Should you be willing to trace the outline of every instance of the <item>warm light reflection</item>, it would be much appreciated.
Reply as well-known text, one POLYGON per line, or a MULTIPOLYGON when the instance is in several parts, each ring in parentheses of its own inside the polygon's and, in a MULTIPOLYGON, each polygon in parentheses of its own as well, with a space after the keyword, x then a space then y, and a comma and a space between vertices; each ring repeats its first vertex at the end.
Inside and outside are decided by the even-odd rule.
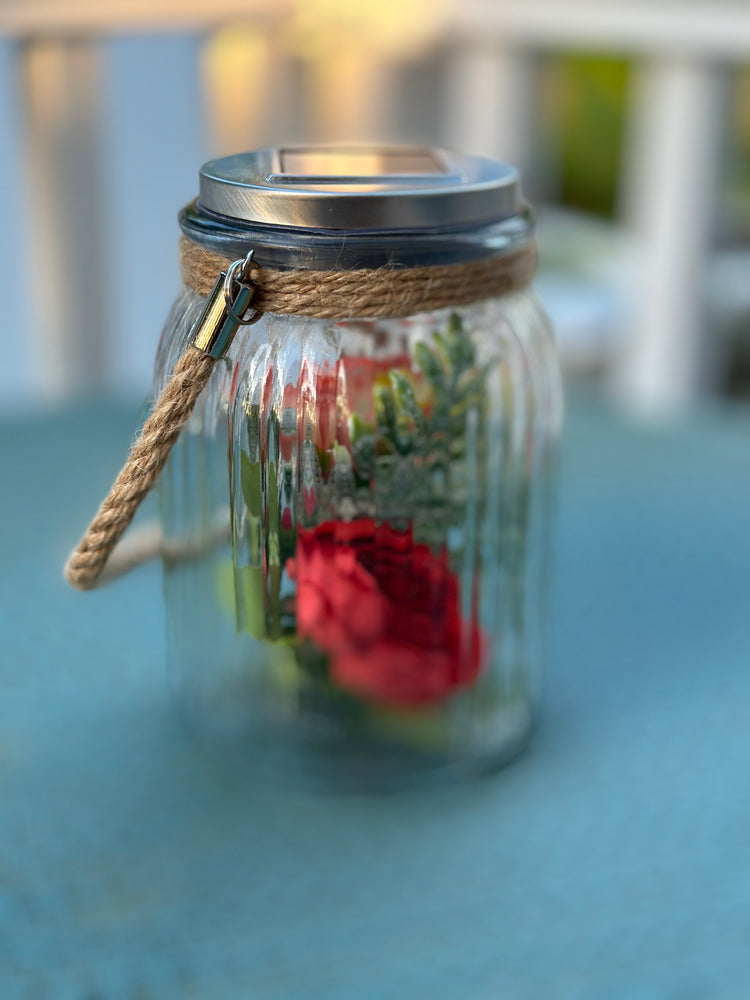
POLYGON ((204 46, 201 66, 206 107, 206 118, 210 128, 212 149, 218 154, 234 152, 239 148, 250 148, 261 143, 265 120, 265 97, 272 73, 270 44, 266 34, 251 25, 235 24, 218 30, 204 46))
MULTIPOLYGON (((432 48, 451 0, 300 0, 278 18, 273 28, 263 31, 239 23, 217 31, 205 47, 202 66, 207 115, 213 149, 219 154, 268 143, 268 130, 277 124, 267 121, 265 109, 274 103, 274 92, 283 87, 284 63, 302 63, 305 72, 304 105, 299 115, 304 136, 315 141, 362 140, 376 135, 387 139, 389 94, 394 79, 393 64, 400 60, 418 58, 432 48)), ((293 130, 297 128, 297 113, 286 109, 293 130)))
POLYGON ((384 0, 298 0, 295 11, 283 28, 283 37, 289 53, 313 62, 336 56, 346 46, 360 51, 364 48, 392 59, 420 54, 432 42, 440 27, 443 13, 447 6, 447 0, 384 0))
POLYGON ((399 176, 420 175, 440 173, 440 166, 429 152, 396 150, 352 149, 341 148, 337 149, 284 149, 281 154, 282 174, 287 175, 340 178, 350 177, 365 178, 379 178, 383 176, 399 176))

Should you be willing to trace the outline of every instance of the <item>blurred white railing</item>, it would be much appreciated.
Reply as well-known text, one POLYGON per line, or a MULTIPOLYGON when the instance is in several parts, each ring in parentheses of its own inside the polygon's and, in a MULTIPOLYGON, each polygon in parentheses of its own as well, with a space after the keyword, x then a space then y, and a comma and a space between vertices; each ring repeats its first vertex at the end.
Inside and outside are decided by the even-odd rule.
MULTIPOLYGON (((26 198, 19 216, 33 306, 36 349, 26 371, 32 390, 58 397, 112 380, 112 359, 123 352, 101 336, 114 323, 159 324, 149 308, 129 315, 129 303, 143 284, 160 289, 176 276, 151 259, 139 278, 112 246, 119 236, 110 209, 118 197, 116 166, 103 162, 98 138, 103 123, 116 132, 102 86, 111 54, 106 38, 158 33, 199 36, 203 72, 179 84, 189 94, 176 116, 211 123, 204 148, 212 152, 286 139, 413 138, 496 155, 527 167, 533 110, 532 61, 536 53, 569 49, 623 54, 635 59, 627 143, 621 174, 621 220, 638 247, 632 279, 628 332, 610 378, 621 393, 642 410, 679 411, 699 388, 709 345, 703 313, 705 273, 715 207, 727 67, 750 59, 750 4, 725 0, 649 0, 460 0, 363 3, 314 0, 131 0, 18 0, 0 5, 0 34, 18 50, 16 77, 23 151, 15 181, 22 175, 26 198), (447 79, 439 115, 410 129, 403 112, 410 92, 400 89, 398 72, 439 52, 447 79), (242 23, 250 33, 223 47, 223 66, 210 56, 214 28, 242 23), (305 44, 323 46, 325 30, 341 43, 322 58, 305 62, 305 44), (389 16, 399 30, 389 32, 389 16)), ((172 198, 172 190, 148 151, 159 121, 150 121, 138 141, 145 172, 172 198)), ((153 101, 176 82, 153 79, 153 101)), ((160 311, 175 288, 172 284, 158 304, 160 311)), ((186 165, 194 178, 198 161, 186 165)))
MULTIPOLYGON (((470 106, 473 75, 497 79, 495 98, 502 106, 495 118, 508 131, 493 135, 491 153, 506 147, 524 164, 528 118, 516 97, 529 71, 523 65, 535 51, 572 49, 621 54, 635 58, 635 82, 632 88, 628 133, 621 173, 621 212, 623 225, 633 235, 637 253, 631 285, 632 303, 627 333, 612 372, 612 382, 620 394, 641 410, 672 413, 685 407, 712 366, 704 312, 707 259, 716 204, 725 96, 725 71, 730 64, 750 58, 750 5, 740 2, 645 2, 641 0, 610 0, 606 3, 538 0, 478 1, 457 7, 453 13, 454 32, 464 34, 469 43, 456 66, 454 89, 462 94, 455 104, 470 106), (475 62, 473 41, 481 30, 481 60, 475 62)), ((467 114, 462 143, 475 146, 477 123, 467 114)))

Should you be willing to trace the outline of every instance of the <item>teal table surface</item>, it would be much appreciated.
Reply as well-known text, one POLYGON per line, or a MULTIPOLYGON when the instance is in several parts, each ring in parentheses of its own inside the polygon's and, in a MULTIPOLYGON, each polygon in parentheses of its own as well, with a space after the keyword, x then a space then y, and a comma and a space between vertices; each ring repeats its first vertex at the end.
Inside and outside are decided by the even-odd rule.
POLYGON ((0 427, 0 1000, 255 1000, 416 1000, 650 1000, 747 999, 750 984, 750 412, 711 410, 671 429, 647 430, 615 417, 594 400, 572 400, 565 432, 548 685, 543 719, 528 753, 496 775, 442 789, 379 797, 318 795, 254 782, 226 770, 191 741, 177 720, 166 679, 160 573, 154 565, 89 596, 74 593, 62 582, 61 567, 126 451, 136 414, 102 403, 0 427))

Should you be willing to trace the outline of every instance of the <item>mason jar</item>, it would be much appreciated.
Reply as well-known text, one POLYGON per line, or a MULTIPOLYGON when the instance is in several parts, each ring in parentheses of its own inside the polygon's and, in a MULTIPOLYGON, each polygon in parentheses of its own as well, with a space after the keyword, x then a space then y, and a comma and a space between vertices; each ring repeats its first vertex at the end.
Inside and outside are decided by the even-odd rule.
POLYGON ((199 197, 179 215, 184 284, 172 308, 158 350, 154 389, 159 392, 191 338, 219 265, 253 253, 251 275, 275 289, 265 309, 249 309, 173 450, 160 480, 168 664, 187 719, 243 768, 361 790, 495 768, 525 747, 537 716, 542 676, 556 447, 563 407, 554 344, 547 320, 529 285, 535 264, 533 222, 513 167, 431 148, 298 148, 261 150, 209 162, 200 171, 199 197))

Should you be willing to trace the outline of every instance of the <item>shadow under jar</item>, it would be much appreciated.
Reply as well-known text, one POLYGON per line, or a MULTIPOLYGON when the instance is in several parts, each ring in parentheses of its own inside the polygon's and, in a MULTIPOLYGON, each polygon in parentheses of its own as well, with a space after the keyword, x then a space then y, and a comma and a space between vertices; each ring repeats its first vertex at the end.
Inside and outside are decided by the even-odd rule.
POLYGON ((529 737, 539 701, 556 449, 562 406, 556 355, 547 319, 529 287, 534 257, 532 222, 512 167, 430 148, 305 148, 257 151, 207 163, 200 172, 200 197, 181 212, 184 284, 163 332, 156 364, 155 391, 163 387, 205 304, 194 261, 218 252, 230 261, 254 251, 254 263, 286 278, 326 271, 363 281, 395 275, 422 277, 416 313, 386 287, 381 300, 404 315, 362 316, 355 291, 341 314, 322 319, 328 286, 299 314, 265 313, 255 324, 241 326, 174 449, 159 483, 165 543, 165 590, 169 668, 188 718, 244 767, 350 789, 389 788, 429 777, 494 768, 518 753, 529 737), (455 303, 439 299, 444 269, 460 277, 455 303), (495 276, 495 284, 468 288, 485 263, 495 276))

